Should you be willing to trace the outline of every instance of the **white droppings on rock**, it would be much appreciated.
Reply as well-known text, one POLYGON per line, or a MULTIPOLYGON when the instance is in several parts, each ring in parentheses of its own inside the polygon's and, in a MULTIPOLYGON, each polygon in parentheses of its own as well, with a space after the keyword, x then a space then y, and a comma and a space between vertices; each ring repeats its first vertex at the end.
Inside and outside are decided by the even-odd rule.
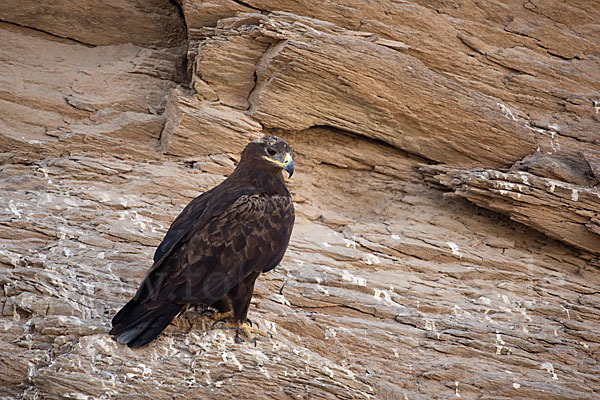
POLYGON ((391 304, 395 304, 391 298, 390 294, 386 291, 384 290, 374 289, 374 296, 375 300, 379 301, 383 301, 386 303, 391 304))
POLYGON ((232 354, 230 358, 231 358, 232 363, 237 367, 239 371, 242 371, 243 369, 243 365, 240 363, 235 355, 236 354, 232 354))
POLYGON ((335 377, 333 372, 329 367, 325 366, 323 366, 323 372, 326 374, 331 378, 335 377))
POLYGON ((459 398, 462 396, 459 394, 458 385, 459 387, 459 382, 457 381, 455 381, 455 396, 459 398))
POLYGON ((328 328, 325 332, 325 339, 328 340, 337 336, 337 333, 335 329, 333 328, 328 328))
POLYGON ((571 200, 574 201, 578 201, 579 197, 578 190, 574 189, 572 189, 571 196, 571 200))
POLYGON ((484 312, 484 319, 491 323, 496 324, 496 320, 495 322, 488 314, 490 310, 491 309, 486 309, 484 312))
POLYGON ((150 224, 152 221, 152 219, 138 214, 136 211, 133 211, 130 217, 131 221, 135 224, 139 226, 141 230, 146 230, 146 223, 150 224))
POLYGON ((139 365, 142 369, 142 376, 145 377, 148 375, 152 374, 152 369, 144 364, 140 363, 139 365))
POLYGON ((48 171, 43 167, 39 167, 35 170, 42 172, 44 176, 44 178, 48 178, 48 171))
POLYGON ((463 315, 471 318, 473 317, 471 313, 470 312, 463 309, 459 306, 455 304, 453 310, 454 314, 457 316, 463 315))
POLYGON ((457 256, 460 257, 462 256, 459 250, 459 246, 455 243, 449 241, 445 243, 451 248, 452 254, 457 256))
POLYGON ((496 344, 495 342, 496 350, 496 354, 500 356, 503 348, 506 344, 504 340, 502 339, 501 335, 497 330, 496 332, 496 344))
POLYGON ((22 214, 22 210, 18 209, 16 205, 13 202, 13 200, 10 200, 8 206, 9 207, 4 209, 7 211, 9 211, 13 214, 19 218, 21 218, 22 214))
POLYGON ((350 282, 353 284, 360 286, 365 286, 368 284, 367 283, 366 279, 350 274, 347 270, 344 270, 342 275, 342 279, 350 282))
POLYGON ((331 247, 331 245, 327 242, 322 242, 323 246, 327 248, 331 247))
POLYGON ((428 331, 437 331, 435 323, 436 322, 430 319, 425 319, 425 329, 428 331))
POLYGON ((532 319, 527 313, 525 310, 526 309, 520 309, 518 310, 523 317, 528 321, 531 322, 532 320, 532 319))
POLYGON ((526 173, 526 172, 521 171, 517 171, 517 174, 519 174, 523 183, 523 184, 528 185, 530 184, 529 181, 528 177, 526 173))
POLYGON ((328 296, 329 294, 329 293, 328 289, 325 288, 320 285, 317 285, 318 290, 324 294, 324 295, 328 296))
POLYGON ((0 255, 8 257, 9 260, 11 265, 16 267, 17 265, 18 267, 18 262, 19 260, 22 256, 17 253, 7 250, 0 250, 0 255))
POLYGON ((515 389, 519 389, 521 386, 520 384, 515 382, 515 383, 512 384, 512 385, 515 389))
POLYGON ((380 259, 375 255, 373 254, 367 254, 362 260, 365 264, 369 265, 373 265, 373 264, 377 265, 381 263, 380 259))
POLYGON ((511 120, 516 121, 516 119, 514 115, 510 109, 505 105, 501 103, 497 102, 496 104, 498 105, 506 118, 510 118, 511 120))
POLYGON ((212 385, 212 381, 210 375, 211 371, 208 369, 200 369, 199 372, 200 372, 205 375, 206 375, 206 382, 208 386, 212 385))
POLYGON ((102 203, 108 202, 111 198, 109 193, 105 192, 100 192, 98 195, 99 201, 102 203))
POLYGON ((68 393, 63 393, 62 395, 64 398, 78 400, 86 400, 90 399, 90 396, 82 393, 76 392, 72 392, 68 393))
POLYGON ((491 299, 488 298, 483 296, 481 296, 477 299, 475 300, 478 302, 486 305, 490 305, 491 303, 491 299))
POLYGON ((350 239, 343 239, 347 248, 351 248, 356 249, 356 242, 354 238, 350 239))
POLYGON ((27 375, 30 380, 35 374, 35 365, 30 361, 28 361, 28 371, 27 375))
POLYGON ((267 320, 263 320, 263 322, 267 330, 274 334, 277 333, 277 327, 276 323, 267 320))
POLYGON ((592 102, 595 109, 596 114, 599 114, 600 110, 600 101, 592 99, 592 102))
POLYGON ((228 360, 228 353, 225 351, 224 350, 221 354, 221 357, 223 361, 218 363, 217 365, 227 364, 228 360))
POLYGON ((275 294, 274 294, 271 296, 275 299, 274 300, 281 304, 288 306, 291 306, 291 303, 286 299, 284 295, 277 293, 275 294))
POLYGON ((391 238, 395 240, 399 240, 400 238, 400 236, 396 234, 392 234, 394 235, 391 235, 391 238))
POLYGON ((323 280, 319 277, 316 277, 317 289, 321 292, 326 295, 329 295, 329 291, 325 288, 320 285, 320 284, 322 281, 323 280))
POLYGON ((555 372, 553 364, 550 362, 546 362, 542 363, 540 368, 543 369, 545 369, 548 373, 552 375, 552 379, 554 380, 558 380, 557 374, 555 372))

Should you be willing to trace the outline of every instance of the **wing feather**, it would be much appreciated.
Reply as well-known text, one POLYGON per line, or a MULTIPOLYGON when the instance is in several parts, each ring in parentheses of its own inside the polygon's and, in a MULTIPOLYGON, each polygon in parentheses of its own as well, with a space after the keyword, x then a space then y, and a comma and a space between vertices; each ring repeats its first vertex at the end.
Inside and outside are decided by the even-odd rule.
POLYGON ((180 239, 163 255, 146 276, 138 292, 138 299, 149 309, 157 308, 169 300, 179 303, 197 303, 211 304, 220 299, 230 290, 250 274, 274 268, 281 260, 289 241, 294 220, 293 202, 289 196, 267 196, 259 194, 241 196, 219 213, 215 213, 209 218, 198 218, 192 222, 180 239))

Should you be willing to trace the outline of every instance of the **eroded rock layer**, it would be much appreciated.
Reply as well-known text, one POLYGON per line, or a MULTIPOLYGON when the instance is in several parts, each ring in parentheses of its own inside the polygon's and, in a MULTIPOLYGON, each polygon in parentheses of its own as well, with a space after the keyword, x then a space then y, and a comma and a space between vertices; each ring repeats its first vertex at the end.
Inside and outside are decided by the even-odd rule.
POLYGON ((600 128, 600 11, 590 2, 552 2, 352 1, 126 1, 95 3, 10 1, 0 4, 0 311, 0 395, 9 398, 222 398, 579 399, 599 396, 600 282, 598 276, 600 244, 600 128), (289 183, 298 215, 288 253, 279 267, 259 279, 248 317, 273 335, 252 344, 234 344, 232 332, 220 329, 193 308, 181 316, 149 347, 134 350, 115 344, 107 334, 113 314, 132 296, 169 224, 191 199, 223 180, 233 169, 246 142, 268 133, 283 136, 295 150, 296 173, 289 183))

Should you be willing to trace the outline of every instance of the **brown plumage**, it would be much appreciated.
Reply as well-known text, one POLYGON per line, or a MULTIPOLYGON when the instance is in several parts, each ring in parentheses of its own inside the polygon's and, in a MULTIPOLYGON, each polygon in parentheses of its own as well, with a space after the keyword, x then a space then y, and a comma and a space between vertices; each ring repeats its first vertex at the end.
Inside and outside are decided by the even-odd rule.
POLYGON ((174 221, 154 255, 154 263, 145 276, 135 296, 114 316, 110 333, 114 339, 131 347, 145 346, 159 335, 176 316, 189 305, 200 305, 213 307, 221 313, 232 311, 233 322, 240 325, 245 324, 255 281, 260 273, 269 271, 279 264, 287 248, 294 222, 294 207, 280 170, 285 169, 291 178, 293 171, 292 151, 285 141, 275 136, 266 136, 247 145, 234 172, 220 184, 191 201, 174 221))

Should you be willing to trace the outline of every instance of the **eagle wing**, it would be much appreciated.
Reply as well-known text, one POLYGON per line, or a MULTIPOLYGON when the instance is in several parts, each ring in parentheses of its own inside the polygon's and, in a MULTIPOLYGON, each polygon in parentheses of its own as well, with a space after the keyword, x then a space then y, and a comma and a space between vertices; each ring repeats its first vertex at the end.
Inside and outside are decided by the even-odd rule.
POLYGON ((159 246, 157 247, 153 258, 154 263, 158 263, 165 254, 169 253, 172 248, 182 239, 196 221, 197 220, 204 215, 204 211, 208 208, 210 209, 213 189, 208 191, 195 198, 184 208, 173 222, 159 246))
POLYGON ((289 196, 268 196, 260 194, 242 195, 221 213, 207 220, 203 218, 197 219, 178 242, 172 248, 167 255, 159 260, 159 265, 154 265, 145 278, 136 297, 148 309, 159 307, 167 302, 211 304, 220 299, 251 273, 271 270, 280 262, 288 245, 294 221, 293 203, 289 196))

